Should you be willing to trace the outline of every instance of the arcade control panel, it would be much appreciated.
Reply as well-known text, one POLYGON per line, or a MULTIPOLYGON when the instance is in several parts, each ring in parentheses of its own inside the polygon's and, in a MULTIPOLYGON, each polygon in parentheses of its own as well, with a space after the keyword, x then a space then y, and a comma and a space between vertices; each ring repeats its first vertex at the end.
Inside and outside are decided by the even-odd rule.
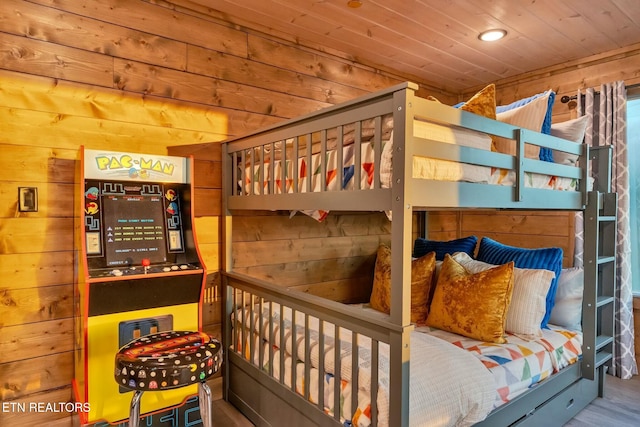
POLYGON ((167 263, 152 265, 143 261, 140 266, 135 266, 112 268, 105 268, 90 270, 89 274, 91 278, 106 278, 113 277, 134 276, 165 273, 185 272, 197 270, 202 270, 201 266, 189 263, 179 264, 167 263))

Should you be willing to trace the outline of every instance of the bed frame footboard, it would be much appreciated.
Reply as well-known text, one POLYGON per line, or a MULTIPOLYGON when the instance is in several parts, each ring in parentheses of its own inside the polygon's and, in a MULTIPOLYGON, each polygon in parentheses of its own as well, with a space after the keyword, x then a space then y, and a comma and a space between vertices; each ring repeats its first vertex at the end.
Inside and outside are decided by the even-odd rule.
MULTIPOLYGON (((225 346, 227 358, 224 390, 225 398, 235 405, 256 425, 281 425, 283 418, 295 425, 341 426, 357 412, 371 414, 371 425, 377 425, 379 349, 381 343, 390 343, 403 334, 402 328, 390 323, 385 318, 311 295, 290 291, 256 279, 232 273, 225 273, 223 277, 223 293, 226 309, 223 317, 225 346), (370 369, 363 370, 360 360, 365 353, 370 361, 370 369), (318 347, 323 350, 324 357, 319 357, 318 347), (298 359, 308 361, 296 363, 298 359)), ((394 389, 404 386, 399 382, 390 381, 389 396, 402 392, 394 389)))

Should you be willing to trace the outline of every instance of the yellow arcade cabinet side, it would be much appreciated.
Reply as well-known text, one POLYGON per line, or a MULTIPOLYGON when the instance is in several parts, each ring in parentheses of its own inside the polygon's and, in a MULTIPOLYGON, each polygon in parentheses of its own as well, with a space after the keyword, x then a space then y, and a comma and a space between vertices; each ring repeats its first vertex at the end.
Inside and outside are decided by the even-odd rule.
MULTIPOLYGON (((96 425, 119 422, 128 419, 132 392, 120 387, 114 379, 114 358, 120 347, 137 337, 166 330, 201 331, 201 307, 205 278, 205 266, 199 254, 194 227, 192 199, 193 191, 193 176, 192 158, 140 154, 82 149, 79 191, 79 223, 76 228, 78 247, 76 298, 75 374, 73 385, 76 401, 83 404, 80 419, 82 425, 96 425)), ((197 396, 197 384, 172 390, 148 392, 142 396, 141 411, 143 415, 161 413, 169 408, 183 407, 191 396, 197 396)), ((158 425, 151 415, 144 425, 158 425)))

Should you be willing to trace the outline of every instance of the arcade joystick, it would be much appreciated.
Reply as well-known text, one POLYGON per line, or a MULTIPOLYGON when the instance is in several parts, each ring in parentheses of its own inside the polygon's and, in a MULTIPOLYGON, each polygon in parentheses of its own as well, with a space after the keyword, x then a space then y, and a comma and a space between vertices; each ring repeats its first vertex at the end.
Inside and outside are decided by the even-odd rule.
POLYGON ((144 268, 144 273, 146 274, 149 268, 151 263, 149 259, 145 258, 143 259, 142 260, 142 265, 144 268))

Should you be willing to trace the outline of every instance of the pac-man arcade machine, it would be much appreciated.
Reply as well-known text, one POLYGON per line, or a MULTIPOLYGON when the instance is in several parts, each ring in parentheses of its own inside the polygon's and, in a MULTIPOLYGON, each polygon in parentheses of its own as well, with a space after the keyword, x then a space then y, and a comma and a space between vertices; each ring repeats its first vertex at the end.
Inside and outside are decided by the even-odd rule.
MULTIPOLYGON (((205 267, 199 254, 193 224, 193 173, 192 160, 187 158, 83 149, 82 153, 77 238, 78 250, 76 300, 76 335, 74 393, 77 402, 82 402, 88 411, 79 414, 82 425, 96 425, 119 422, 128 418, 132 392, 120 387, 114 380, 114 358, 120 347, 137 337, 165 330, 201 330, 201 302, 205 279, 205 267)), ((197 395, 197 384, 181 388, 143 394, 140 413, 161 413, 168 408, 181 407, 190 396, 197 395)))

